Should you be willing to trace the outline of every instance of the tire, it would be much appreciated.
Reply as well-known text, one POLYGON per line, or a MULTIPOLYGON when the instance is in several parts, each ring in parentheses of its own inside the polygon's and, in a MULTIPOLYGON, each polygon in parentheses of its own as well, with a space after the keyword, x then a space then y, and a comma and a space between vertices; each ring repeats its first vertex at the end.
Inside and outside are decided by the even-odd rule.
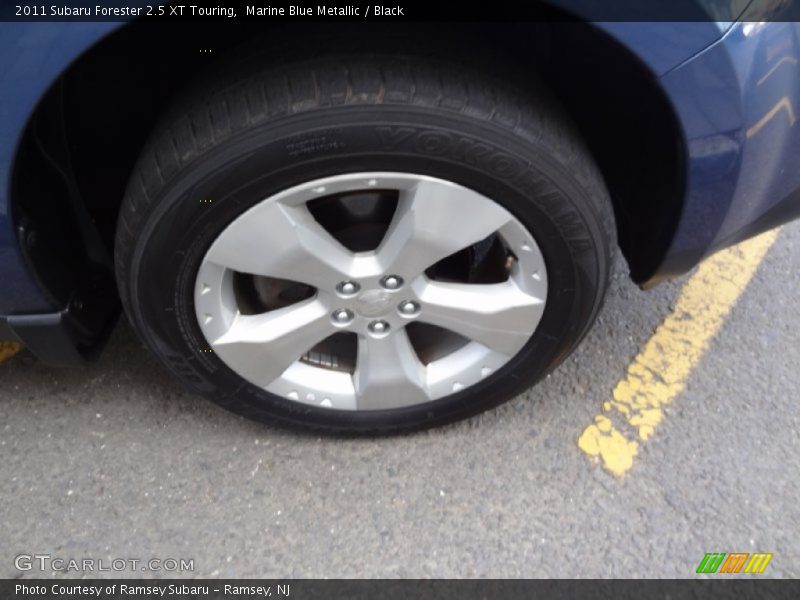
POLYGON ((341 56, 250 69, 250 73, 209 77, 187 93, 151 137, 134 170, 121 208, 116 237, 115 265, 121 299, 131 323, 150 350, 188 386, 235 413, 269 423, 335 433, 390 433, 432 427, 468 417, 500 404, 535 383, 567 357, 594 322, 608 284, 614 231, 613 213, 604 182, 584 144, 566 119, 544 94, 522 93, 488 75, 454 64, 403 56, 341 56), (496 202, 533 235, 546 267, 547 294, 536 328, 516 355, 479 381, 427 402, 384 409, 340 410, 272 393, 244 378, 209 345, 195 311, 196 278, 214 241, 247 210, 295 185, 351 173, 411 173, 462 186, 496 202))

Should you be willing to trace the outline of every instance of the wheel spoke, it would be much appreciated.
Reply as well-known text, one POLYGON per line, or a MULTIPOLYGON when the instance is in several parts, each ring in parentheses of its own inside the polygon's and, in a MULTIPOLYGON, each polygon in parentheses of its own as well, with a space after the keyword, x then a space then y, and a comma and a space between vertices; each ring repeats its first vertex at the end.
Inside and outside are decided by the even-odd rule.
POLYGON ((238 374, 263 387, 272 382, 312 347, 333 333, 334 329, 325 306, 318 299, 312 299, 280 309, 256 315, 237 315, 229 330, 212 343, 213 350, 229 365, 234 365, 238 374))
POLYGON ((385 272, 397 273, 408 279, 415 277, 440 260, 485 238, 495 232, 513 218, 507 211, 495 203, 487 202, 483 196, 462 187, 440 182, 422 180, 413 189, 401 193, 395 216, 377 253, 379 261, 385 272))
POLYGON ((228 226, 209 249, 206 259, 240 272, 299 281, 317 287, 328 287, 345 278, 354 256, 329 234, 314 218, 305 205, 289 206, 276 202, 264 202, 251 209, 228 226))
POLYGON ((419 360, 404 329, 400 329, 383 338, 377 340, 369 336, 359 336, 357 363, 354 379, 358 410, 371 410, 386 409, 415 404, 429 400, 425 387, 425 368, 419 360))
POLYGON ((455 332, 498 352, 511 356, 521 349, 538 323, 544 308, 544 301, 521 290, 512 278, 505 282, 494 284, 469 284, 440 282, 428 280, 418 285, 416 291, 424 307, 420 320, 455 332))

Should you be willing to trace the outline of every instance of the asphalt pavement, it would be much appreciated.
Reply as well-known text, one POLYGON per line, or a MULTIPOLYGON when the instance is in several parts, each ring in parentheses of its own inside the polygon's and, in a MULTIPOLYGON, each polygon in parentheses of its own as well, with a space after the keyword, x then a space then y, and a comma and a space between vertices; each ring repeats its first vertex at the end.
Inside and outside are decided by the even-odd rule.
POLYGON ((664 418, 623 477, 614 476, 578 448, 578 440, 674 304, 689 276, 644 293, 629 281, 621 257, 601 318, 575 355, 538 386, 500 408, 466 422, 420 434, 382 439, 327 439, 273 429, 241 419, 184 390, 148 354, 127 324, 121 321, 100 361, 83 370, 58 370, 41 365, 23 350, 0 365, 0 577, 51 576, 53 570, 17 570, 15 556, 41 554, 64 559, 192 559, 194 569, 181 572, 56 572, 64 576, 331 577, 692 577, 705 552, 766 552, 774 555, 762 577, 800 577, 800 309, 800 224, 785 226, 676 398, 664 408, 664 418))

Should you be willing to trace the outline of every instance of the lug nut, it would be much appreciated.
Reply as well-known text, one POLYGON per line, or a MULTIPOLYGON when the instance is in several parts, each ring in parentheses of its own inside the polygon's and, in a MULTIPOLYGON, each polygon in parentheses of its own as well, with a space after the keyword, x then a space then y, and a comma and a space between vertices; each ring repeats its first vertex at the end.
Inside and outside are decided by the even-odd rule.
POLYGON ((398 308, 399 308, 400 313, 406 316, 411 316, 417 313, 420 307, 417 303, 413 301, 407 300, 408 301, 401 302, 398 308))
POLYGON ((346 309, 336 309, 332 314, 332 318, 335 323, 340 324, 346 324, 350 322, 353 318, 353 313, 346 309))
POLYGON ((368 326, 369 331, 374 334, 378 334, 378 335, 386 333, 390 328, 389 324, 385 321, 380 320, 376 320, 371 322, 368 326))
POLYGON ((358 292, 361 286, 358 283, 350 281, 345 281, 338 284, 337 289, 338 292, 344 295, 352 295, 358 292))
POLYGON ((385 277, 381 280, 381 285, 385 288, 391 290, 395 290, 401 287, 403 283, 403 279, 401 277, 393 275, 385 277))

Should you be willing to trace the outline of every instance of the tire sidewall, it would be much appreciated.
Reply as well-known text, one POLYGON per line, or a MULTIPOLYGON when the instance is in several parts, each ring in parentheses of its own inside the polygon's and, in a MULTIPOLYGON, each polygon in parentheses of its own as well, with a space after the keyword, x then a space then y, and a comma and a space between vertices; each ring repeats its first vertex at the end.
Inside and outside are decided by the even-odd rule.
POLYGON ((368 105, 335 107, 294 115, 229 138, 184 166, 161 188, 137 240, 128 271, 131 317, 148 346, 187 384, 233 411, 262 420, 337 430, 390 430, 430 426, 475 414, 497 404, 536 381, 562 361, 582 337, 597 310, 608 273, 608 242, 586 196, 593 191, 566 169, 545 140, 523 138, 500 126, 435 109, 368 105), (463 185, 499 202, 531 231, 544 256, 548 279, 548 295, 542 320, 526 346, 500 370, 479 383, 453 395, 423 405, 380 411, 341 411, 319 408, 278 397, 242 379, 211 352, 197 322, 193 302, 196 273, 208 248, 225 227, 246 210, 271 195, 307 181, 345 173, 370 171, 406 172, 437 177, 463 185))

